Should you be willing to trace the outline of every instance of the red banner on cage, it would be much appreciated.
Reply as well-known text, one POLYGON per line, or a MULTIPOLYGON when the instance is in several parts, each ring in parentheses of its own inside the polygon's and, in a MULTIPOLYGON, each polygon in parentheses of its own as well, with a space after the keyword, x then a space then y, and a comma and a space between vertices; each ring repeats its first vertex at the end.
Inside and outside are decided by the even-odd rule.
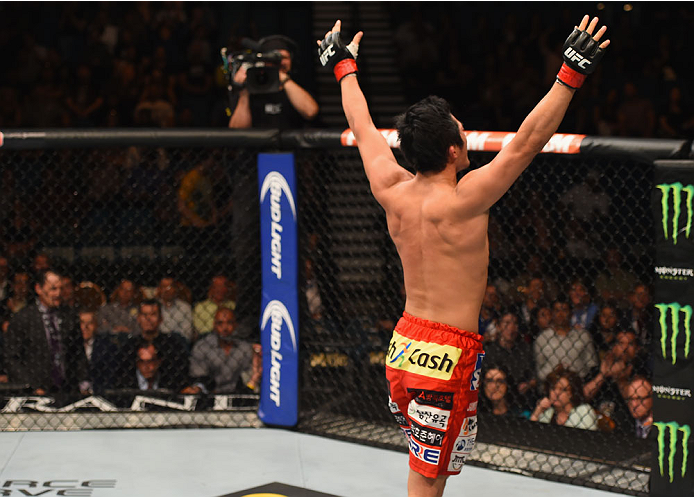
MULTIPOLYGON (((468 143, 468 150, 473 151, 493 152, 499 151, 511 141, 515 136, 516 132, 499 132, 465 131, 468 143)), ((554 134, 542 150, 542 153, 577 154, 580 153, 580 146, 586 135, 574 134, 554 134)), ((399 142, 396 129, 379 129, 379 131, 384 137, 391 148, 399 148, 399 142)), ((356 146, 356 139, 351 129, 346 129, 341 136, 341 144, 344 146, 356 146)))

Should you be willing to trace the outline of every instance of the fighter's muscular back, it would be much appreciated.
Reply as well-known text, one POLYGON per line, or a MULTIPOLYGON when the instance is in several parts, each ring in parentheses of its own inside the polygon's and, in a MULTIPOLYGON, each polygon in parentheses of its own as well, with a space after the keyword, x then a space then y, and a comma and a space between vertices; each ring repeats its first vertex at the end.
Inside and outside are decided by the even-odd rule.
POLYGON ((472 332, 478 332, 478 318, 487 280, 488 254, 487 224, 489 212, 475 213, 466 208, 460 190, 464 190, 464 185, 455 185, 436 175, 426 176, 418 175, 395 186, 380 199, 386 212, 389 231, 398 251, 402 262, 407 300, 405 310, 414 316, 451 325, 472 332))

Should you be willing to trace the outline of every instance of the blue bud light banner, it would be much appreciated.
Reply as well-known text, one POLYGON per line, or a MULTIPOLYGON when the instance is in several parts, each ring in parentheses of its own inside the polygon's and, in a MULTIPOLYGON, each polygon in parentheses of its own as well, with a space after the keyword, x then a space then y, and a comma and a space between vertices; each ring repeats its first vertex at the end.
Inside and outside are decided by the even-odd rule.
POLYGON ((694 428, 694 352, 691 333, 694 328, 694 173, 694 161, 656 161, 652 197, 655 233, 654 316, 652 339, 653 346, 652 425, 653 454, 650 491, 652 497, 694 496, 694 460, 692 428, 694 428))
POLYGON ((258 415, 264 423, 283 426, 296 426, 298 419, 298 258, 296 184, 293 154, 258 154, 261 244, 262 288, 260 327, 263 352, 263 375, 258 415))

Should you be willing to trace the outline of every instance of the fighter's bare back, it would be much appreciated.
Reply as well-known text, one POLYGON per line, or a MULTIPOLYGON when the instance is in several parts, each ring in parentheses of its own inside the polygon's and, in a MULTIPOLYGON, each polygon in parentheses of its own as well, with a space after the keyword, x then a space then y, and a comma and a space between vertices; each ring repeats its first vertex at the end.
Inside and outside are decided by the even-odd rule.
POLYGON ((479 311, 486 287, 489 250, 487 234, 488 212, 477 213, 465 207, 465 179, 458 184, 436 174, 426 176, 419 174, 399 183, 380 199, 386 213, 389 232, 395 244, 402 262, 406 295, 406 312, 418 317, 446 324, 472 332, 477 332, 479 311))

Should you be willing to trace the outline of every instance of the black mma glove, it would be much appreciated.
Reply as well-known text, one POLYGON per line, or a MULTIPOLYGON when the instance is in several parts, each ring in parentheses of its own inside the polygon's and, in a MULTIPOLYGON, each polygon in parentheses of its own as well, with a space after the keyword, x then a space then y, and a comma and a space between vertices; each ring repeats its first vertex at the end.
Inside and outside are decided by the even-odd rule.
POLYGON ((344 77, 349 74, 357 73, 357 67, 356 60, 358 48, 356 44, 345 45, 341 39, 340 32, 334 32, 325 37, 321 43, 318 49, 319 58, 322 66, 332 69, 338 83, 344 77))
POLYGON ((557 76, 557 81, 562 84, 573 89, 577 89, 581 87, 587 75, 593 73, 597 64, 603 57, 605 50, 599 47, 600 42, 594 40, 591 35, 585 31, 575 28, 564 44, 563 49, 563 54, 564 62, 557 76))

